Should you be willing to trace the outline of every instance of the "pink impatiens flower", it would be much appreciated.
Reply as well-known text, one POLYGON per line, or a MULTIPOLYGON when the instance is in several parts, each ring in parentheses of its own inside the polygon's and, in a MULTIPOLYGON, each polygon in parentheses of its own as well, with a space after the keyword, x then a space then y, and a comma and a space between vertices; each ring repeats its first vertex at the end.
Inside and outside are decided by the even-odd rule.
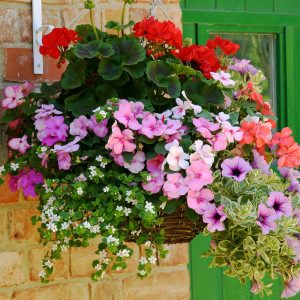
POLYGON ((163 187, 164 195, 168 197, 169 201, 171 199, 177 199, 181 196, 185 195, 188 191, 189 188, 188 187, 185 183, 185 181, 181 174, 180 173, 177 173, 173 174, 168 174, 167 176, 167 180, 164 184, 163 187))
POLYGON ((111 149, 115 154, 119 154, 123 152, 123 151, 128 152, 132 152, 136 149, 136 145, 134 142, 133 132, 131 130, 127 129, 123 131, 121 131, 119 127, 115 126, 112 131, 112 134, 111 134, 107 143, 105 146, 106 149, 111 149))
POLYGON ((152 178, 147 184, 143 183, 142 184, 143 188, 147 191, 151 192, 153 194, 158 193, 161 189, 165 181, 164 178, 164 173, 161 171, 157 171, 159 170, 152 172, 150 172, 150 174, 152 177, 152 178))
POLYGON ((135 173, 136 174, 142 171, 145 166, 144 161, 146 160, 145 153, 142 151, 138 151, 134 156, 131 162, 131 164, 128 164, 125 160, 124 165, 124 167, 128 169, 131 173, 135 173))
POLYGON ((141 129, 142 126, 141 125, 137 120, 135 115, 132 111, 130 103, 119 104, 119 110, 115 111, 114 114, 114 118, 124 125, 125 125, 126 128, 129 128, 133 130, 137 130, 141 129))
POLYGON ((197 119, 195 118, 193 118, 193 123, 195 126, 198 132, 200 132, 201 135, 206 138, 210 138, 213 136, 211 132, 211 131, 215 131, 219 129, 220 125, 217 123, 210 122, 206 119, 202 117, 201 117, 197 119))
POLYGON ((210 189, 205 188, 199 191, 195 191, 189 190, 187 198, 187 201, 188 207, 194 210, 199 214, 202 214, 207 210, 205 209, 208 203, 214 199, 214 195, 210 189))
POLYGON ((243 137, 243 132, 239 131, 237 131, 241 128, 237 126, 232 126, 229 122, 225 121, 222 124, 223 131, 222 129, 222 131, 226 137, 228 142, 232 143, 235 141, 241 141, 243 137))
POLYGON ((153 114, 148 114, 147 117, 144 118, 142 122, 142 127, 140 131, 140 133, 145 135, 146 136, 151 139, 155 137, 153 136, 161 136, 163 132, 166 128, 167 126, 160 120, 156 120, 155 116, 151 115, 153 114))
POLYGON ((11 139, 8 143, 9 147, 15 150, 17 150, 21 153, 24 154, 30 147, 30 146, 27 141, 27 135, 25 135, 21 138, 15 138, 11 139))
POLYGON ((178 146, 172 146, 169 151, 169 153, 166 159, 166 161, 169 165, 170 170, 174 171, 178 171, 181 169, 185 169, 189 166, 189 162, 185 161, 189 159, 189 155, 185 153, 182 147, 178 146))
POLYGON ((212 149, 215 151, 221 151, 226 149, 227 145, 227 140, 225 134, 221 132, 220 132, 215 135, 207 140, 211 145, 212 143, 212 149))
POLYGON ((34 84, 32 83, 30 83, 26 81, 21 87, 22 89, 22 91, 25 97, 27 97, 33 88, 34 88, 34 84))
POLYGON ((159 154, 154 158, 152 159, 147 162, 147 170, 151 172, 154 171, 158 170, 161 171, 161 167, 165 159, 161 154, 159 154))
POLYGON ((200 161, 194 161, 186 170, 187 177, 186 178, 189 188, 194 191, 197 191, 202 189, 204 185, 206 185, 212 183, 213 181, 212 171, 210 170, 204 162, 200 161))
POLYGON ((211 76, 216 80, 221 82, 224 86, 231 85, 235 85, 235 81, 231 80, 231 76, 230 74, 225 72, 221 70, 220 72, 210 72, 211 76))
POLYGON ((46 129, 45 127, 45 132, 46 136, 44 137, 42 141, 42 145, 44 145, 51 146, 58 141, 66 141, 68 126, 69 125, 64 124, 64 117, 60 116, 55 116, 45 121, 46 129))
POLYGON ((23 103, 23 102, 22 98, 24 97, 21 86, 7 86, 4 91, 5 93, 6 98, 3 99, 2 103, 2 107, 10 109, 12 109, 23 103))
POLYGON ((94 114, 91 118, 90 129, 92 129, 96 136, 101 137, 101 138, 106 136, 108 132, 108 130, 107 126, 108 120, 106 119, 103 120, 99 123, 97 123, 95 115, 94 114))
POLYGON ((90 121, 83 115, 78 118, 74 119, 74 120, 70 125, 70 134, 72 135, 76 135, 80 136, 81 139, 85 138, 88 133, 87 128, 91 127, 90 126, 90 121))
POLYGON ((213 148, 212 150, 211 146, 202 144, 204 143, 202 142, 204 141, 198 140, 190 147, 190 149, 196 151, 190 155, 190 160, 191 162, 201 160, 210 167, 213 163, 214 161, 215 154, 212 153, 213 148))
POLYGON ((222 205, 218 207, 215 206, 215 204, 208 204, 206 209, 203 215, 203 222, 208 223, 207 228, 208 231, 213 232, 217 230, 217 231, 221 231, 225 230, 225 227, 223 223, 222 223, 227 217, 226 213, 223 212, 225 205, 222 205))

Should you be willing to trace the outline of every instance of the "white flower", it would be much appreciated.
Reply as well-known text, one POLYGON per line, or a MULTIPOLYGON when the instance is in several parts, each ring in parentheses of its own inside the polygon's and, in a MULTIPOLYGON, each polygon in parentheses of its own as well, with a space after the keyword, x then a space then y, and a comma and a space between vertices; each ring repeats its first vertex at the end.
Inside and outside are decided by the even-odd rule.
POLYGON ((65 245, 62 245, 61 248, 62 251, 67 251, 68 249, 69 248, 65 245))
POLYGON ((107 252, 104 250, 103 250, 99 252, 99 255, 101 259, 108 257, 107 256, 107 252))
POLYGON ((151 245, 151 241, 147 241, 146 243, 145 241, 145 246, 150 247, 151 245))
POLYGON ((164 202, 160 205, 160 209, 164 210, 165 206, 166 206, 167 202, 164 202))
POLYGON ((223 113, 225 112, 221 112, 217 115, 215 115, 215 119, 220 123, 221 123, 230 119, 230 115, 223 113))
POLYGON ((146 272, 145 270, 142 270, 138 272, 143 276, 147 273, 146 272))
POLYGON ((102 263, 107 264, 109 264, 109 258, 104 258, 102 262, 102 263))
POLYGON ((62 230, 67 230, 69 226, 70 225, 66 222, 64 222, 60 225, 62 225, 62 230))
POLYGON ((160 120, 162 120, 164 117, 164 120, 168 120, 169 118, 172 114, 171 110, 167 110, 162 113, 161 114, 155 113, 156 118, 160 120))
POLYGON ((100 264, 97 264, 95 267, 96 270, 99 271, 103 268, 102 267, 100 264))
POLYGON ((153 256, 149 257, 148 259, 151 264, 155 264, 157 260, 157 258, 153 256))
POLYGON ((212 153, 213 150, 211 146, 207 145, 203 145, 203 141, 199 140, 197 140, 190 148, 190 149, 195 151, 196 152, 190 155, 190 160, 191 162, 201 160, 210 167, 213 164, 214 160, 215 154, 212 153))
POLYGON ((0 177, 2 174, 5 170, 5 169, 4 165, 0 167, 0 177))
POLYGON ((244 119, 246 122, 251 123, 253 121, 257 124, 259 121, 260 120, 259 117, 255 116, 251 117, 253 116, 247 115, 244 119))
POLYGON ((107 164, 107 162, 101 162, 100 166, 103 168, 105 168, 107 164))
POLYGON ((175 146, 179 146, 179 141, 176 139, 170 143, 168 143, 165 145, 165 149, 168 151, 169 151, 171 147, 175 146))
POLYGON ((91 225, 88 221, 84 221, 86 222, 83 222, 83 226, 88 229, 92 228, 91 227, 91 225))
POLYGON ((232 143, 236 140, 237 141, 241 141, 243 137, 243 132, 239 131, 237 131, 241 128, 237 126, 232 126, 229 122, 225 121, 222 124, 223 131, 222 129, 222 131, 226 137, 228 142, 232 143))
POLYGON ((64 243, 68 244, 70 240, 70 238, 69 237, 65 237, 64 239, 64 243))
POLYGON ((107 185, 103 190, 105 193, 109 191, 109 187, 107 185))
POLYGON ((151 181, 152 180, 152 176, 150 175, 149 174, 146 178, 147 181, 151 181))
POLYGON ((123 209, 123 207, 121 206, 117 206, 116 209, 118 211, 122 211, 123 209))
POLYGON ((97 171, 96 170, 92 170, 90 173, 89 177, 91 178, 97 175, 97 171))
POLYGON ((154 205, 150 202, 146 201, 145 204, 146 204, 145 207, 145 211, 150 211, 151 213, 155 213, 154 210, 154 205))
POLYGON ((172 146, 169 151, 169 153, 166 159, 167 163, 169 164, 169 168, 173 171, 178 171, 181 169, 186 169, 189 165, 189 163, 185 160, 189 159, 189 155, 185 153, 182 147, 178 146, 172 146))
POLYGON ((125 216, 127 216, 132 212, 131 208, 125 208, 124 211, 125 216))
POLYGON ((216 80, 221 82, 224 86, 231 85, 235 85, 235 81, 234 81, 230 79, 231 75, 230 74, 225 72, 221 70, 220 73, 216 72, 216 73, 214 72, 210 72, 211 76, 216 80))
POLYGON ((56 199, 53 195, 48 199, 47 203, 48 205, 52 205, 56 199))
POLYGON ((47 261, 43 264, 49 268, 52 268, 53 264, 50 260, 47 261))
POLYGON ((15 170, 19 169, 19 163, 11 163, 11 165, 10 166, 13 171, 17 171, 15 170))
POLYGON ((43 277, 44 278, 46 274, 46 273, 44 269, 39 272, 39 277, 43 277))
POLYGON ((202 111, 202 107, 197 105, 192 104, 192 103, 187 97, 185 91, 182 91, 182 94, 187 101, 189 101, 189 105, 190 105, 189 109, 193 109, 194 111, 194 113, 195 115, 200 113, 202 111))
POLYGON ((99 233, 100 231, 100 226, 98 225, 93 225, 92 227, 91 225, 90 231, 93 233, 99 233))
POLYGON ((57 250, 58 244, 54 244, 52 248, 53 251, 57 250))
POLYGON ((47 147, 43 146, 43 148, 42 146, 40 150, 42 151, 40 152, 46 152, 47 151, 47 147))
POLYGON ((102 162, 103 158, 103 156, 102 155, 98 155, 96 158, 96 161, 101 162, 102 162))
POLYGON ((96 113, 100 111, 101 111, 101 107, 99 107, 95 109, 94 108, 93 112, 96 113))
POLYGON ((143 265, 148 263, 147 258, 145 257, 141 257, 140 261, 139 259, 140 264, 142 264, 143 265))
POLYGON ((78 187, 77 189, 77 193, 78 195, 82 195, 83 194, 83 190, 82 187, 78 187))
POLYGON ((121 267, 117 267, 116 270, 116 271, 120 271, 122 268, 121 267))
POLYGON ((132 191, 126 191, 126 196, 130 196, 132 193, 132 191))
POLYGON ((96 168, 96 166, 91 166, 87 169, 91 170, 95 170, 96 168))
POLYGON ((50 223, 46 225, 48 230, 50 230, 54 232, 56 232, 58 230, 56 224, 55 224, 51 222, 50 223))
POLYGON ((52 148, 54 149, 50 149, 50 150, 52 153, 56 153, 56 149, 52 148))
POLYGON ((104 223, 104 218, 103 217, 99 217, 98 220, 98 222, 102 223, 103 221, 104 223))
POLYGON ((102 110, 98 113, 104 118, 106 118, 107 114, 105 111, 102 110))
POLYGON ((69 212, 72 216, 74 213, 74 209, 70 209, 69 212))
POLYGON ((74 181, 78 181, 82 182, 87 180, 87 179, 82 172, 78 177, 74 178, 74 181))

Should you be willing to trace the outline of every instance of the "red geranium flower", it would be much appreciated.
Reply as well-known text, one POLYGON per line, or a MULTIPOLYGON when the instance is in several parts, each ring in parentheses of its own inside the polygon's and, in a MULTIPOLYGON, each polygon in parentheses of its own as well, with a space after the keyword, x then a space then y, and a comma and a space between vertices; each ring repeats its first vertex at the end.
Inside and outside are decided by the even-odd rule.
POLYGON ((206 46, 211 49, 216 49, 219 47, 225 55, 233 55, 239 50, 240 46, 237 44, 233 43, 229 40, 225 40, 218 36, 216 36, 214 40, 210 39, 207 41, 206 46))

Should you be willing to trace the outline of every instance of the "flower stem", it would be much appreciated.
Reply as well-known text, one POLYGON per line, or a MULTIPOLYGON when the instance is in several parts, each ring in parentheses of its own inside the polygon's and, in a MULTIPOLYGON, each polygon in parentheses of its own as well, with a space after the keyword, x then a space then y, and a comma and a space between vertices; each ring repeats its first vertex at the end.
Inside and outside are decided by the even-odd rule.
MULTIPOLYGON (((124 3, 122 12, 121 25, 124 25, 125 14, 127 2, 125 1, 124 3)), ((122 37, 124 34, 124 29, 122 29, 122 32, 121 30, 122 33, 122 37)))
POLYGON ((93 19, 92 9, 90 9, 90 16, 91 24, 93 28, 94 33, 97 40, 99 40, 99 38, 94 24, 93 19))

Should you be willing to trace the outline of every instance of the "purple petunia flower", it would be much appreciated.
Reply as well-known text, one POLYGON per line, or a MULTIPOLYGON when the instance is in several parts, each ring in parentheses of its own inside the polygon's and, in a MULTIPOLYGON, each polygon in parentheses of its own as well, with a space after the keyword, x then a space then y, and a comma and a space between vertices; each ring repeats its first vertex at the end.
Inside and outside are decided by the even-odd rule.
POLYGON ((297 178, 291 175, 291 183, 289 187, 288 186, 287 191, 293 193, 293 192, 298 193, 300 193, 300 183, 297 178))
POLYGON ((270 193, 270 196, 267 201, 268 206, 274 209, 276 216, 278 219, 281 218, 282 214, 283 214, 288 217, 292 215, 292 209, 291 200, 287 197, 281 192, 276 191, 270 193))
POLYGON ((248 60, 244 59, 240 60, 236 58, 234 58, 235 64, 233 65, 228 66, 228 69, 234 70, 238 72, 243 76, 246 74, 244 73, 249 73, 251 72, 254 76, 258 71, 253 65, 249 64, 250 62, 250 60, 248 60))
POLYGON ((296 178, 300 178, 300 172, 292 168, 284 167, 279 167, 277 168, 281 175, 285 178, 290 178, 292 176, 296 178))
POLYGON ((225 159, 221 165, 222 171, 222 175, 225 177, 231 177, 240 182, 244 180, 247 173, 251 171, 253 169, 252 168, 249 163, 242 158, 237 156, 232 159, 225 159))
POLYGON ((254 159, 254 160, 251 166, 252 166, 253 169, 260 169, 264 174, 271 175, 271 172, 269 171, 270 165, 265 161, 264 156, 262 156, 256 151, 258 150, 253 149, 254 159))
POLYGON ((207 228, 210 232, 218 231, 222 231, 225 230, 225 225, 221 222, 224 221, 227 217, 226 213, 223 212, 225 205, 222 205, 218 207, 215 206, 215 204, 207 204, 206 209, 203 215, 203 222, 208 223, 207 228))
POLYGON ((275 221, 277 217, 275 212, 273 208, 268 208, 263 204, 259 204, 258 209, 258 217, 256 221, 256 223, 260 226, 262 230, 262 234, 266 235, 267 234, 268 234, 270 230, 275 230, 277 226, 277 225, 275 222, 275 221))

